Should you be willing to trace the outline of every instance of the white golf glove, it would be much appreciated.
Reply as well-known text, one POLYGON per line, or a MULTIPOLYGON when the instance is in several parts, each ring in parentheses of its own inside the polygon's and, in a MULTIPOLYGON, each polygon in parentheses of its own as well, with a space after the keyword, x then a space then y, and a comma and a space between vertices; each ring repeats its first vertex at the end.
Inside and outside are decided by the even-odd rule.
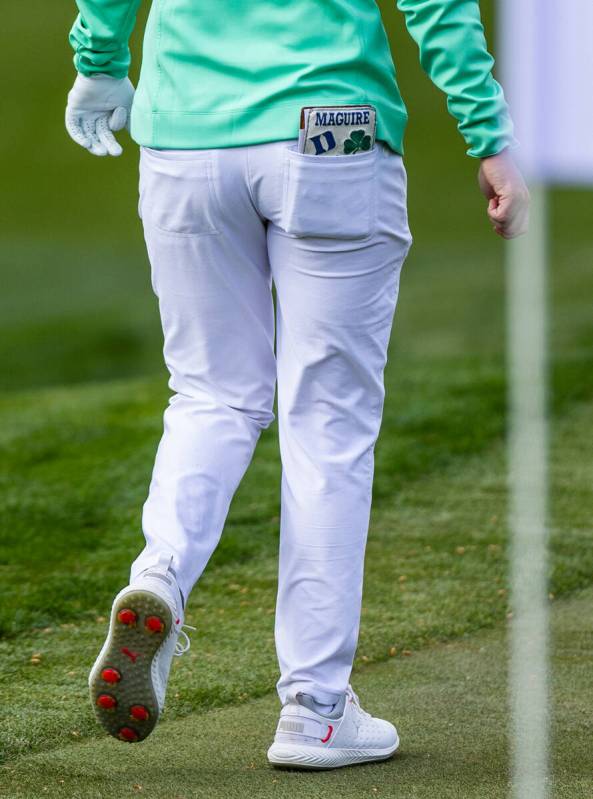
POLYGON ((66 111, 66 127, 69 134, 74 141, 96 156, 119 156, 123 151, 113 133, 129 126, 130 113, 135 90, 128 78, 118 79, 101 74, 89 78, 79 74, 68 96, 68 103, 66 111))

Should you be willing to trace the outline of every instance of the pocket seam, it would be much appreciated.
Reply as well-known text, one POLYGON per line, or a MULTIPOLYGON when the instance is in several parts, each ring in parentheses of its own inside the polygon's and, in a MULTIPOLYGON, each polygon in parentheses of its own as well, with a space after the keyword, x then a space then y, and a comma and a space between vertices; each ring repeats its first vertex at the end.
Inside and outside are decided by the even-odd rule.
MULTIPOLYGON (((181 238, 191 238, 215 235, 220 235, 220 227, 212 221, 207 229, 196 232, 186 232, 171 230, 163 227, 153 220, 150 210, 148 214, 144 214, 140 219, 149 223, 152 228, 165 235, 181 238)), ((213 164, 212 155, 193 159, 204 163, 207 184, 209 195, 212 200, 212 209, 215 214, 221 215, 221 206, 215 184, 213 172, 213 164)), ((155 156, 163 161, 183 161, 192 159, 167 159, 166 156, 155 156)))
MULTIPOLYGON (((291 168, 293 163, 298 163, 300 157, 315 159, 319 162, 325 162, 322 169, 327 169, 329 175, 334 166, 344 165, 344 159, 350 157, 355 158, 359 156, 317 156, 300 153, 293 147, 286 147, 284 154, 284 165, 283 196, 280 223, 278 230, 281 235, 291 239, 320 238, 341 241, 365 242, 369 240, 375 235, 377 223, 376 214, 376 192, 371 189, 370 194, 369 209, 368 234, 364 236, 322 236, 314 234, 306 234, 300 235, 288 232, 284 226, 286 222, 286 211, 291 175, 294 176, 294 168, 291 168), (326 159, 332 158, 331 162, 326 159)), ((380 148, 376 141, 370 155, 363 160, 369 163, 371 173, 368 179, 372 188, 376 181, 377 162, 381 156, 380 148)))

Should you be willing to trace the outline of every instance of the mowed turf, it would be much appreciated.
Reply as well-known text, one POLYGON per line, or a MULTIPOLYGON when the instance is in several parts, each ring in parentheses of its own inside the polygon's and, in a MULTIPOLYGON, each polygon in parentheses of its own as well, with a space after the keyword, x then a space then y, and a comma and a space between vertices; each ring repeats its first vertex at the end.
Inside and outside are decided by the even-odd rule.
MULTIPOLYGON (((503 624, 494 631, 426 649, 422 652, 369 667, 356 677, 369 709, 397 722, 401 738, 400 751, 388 762, 319 773, 272 769, 264 758, 277 720, 277 699, 270 696, 225 709, 195 714, 184 720, 164 721, 147 741, 134 747, 109 739, 73 743, 50 752, 22 757, 0 770, 0 797, 74 797, 81 799, 117 799, 133 796, 184 799, 242 799, 246 796, 321 799, 331 795, 350 797, 405 797, 411 799, 502 799, 508 795, 509 773, 506 680, 507 641, 503 624)), ((591 774, 590 709, 593 705, 593 684, 589 677, 593 644, 593 594, 590 590, 576 598, 553 605, 553 699, 555 710, 552 732, 554 774, 550 792, 551 799, 589 799, 593 786, 591 774)))
MULTIPOLYGON (((168 393, 161 360, 158 318, 135 210, 136 152, 131 145, 121 161, 94 160, 68 143, 62 129, 64 95, 71 77, 65 35, 74 10, 31 0, 26 11, 15 4, 7 10, 5 51, 17 63, 33 18, 45 24, 37 52, 46 52, 45 66, 32 87, 26 69, 14 69, 12 84, 23 125, 0 128, 1 143, 14 155, 3 174, 11 189, 2 193, 0 328, 0 640, 0 755, 10 767, 1 777, 4 794, 116 797, 151 791, 154 796, 181 796, 322 795, 333 785, 343 794, 418 796, 505 796, 503 628, 507 613, 503 244, 489 233, 475 182, 476 163, 466 158, 440 94, 419 76, 415 51, 389 3, 383 4, 395 45, 400 78, 412 115, 406 159, 409 174, 411 224, 416 242, 404 271, 388 370, 384 426, 377 450, 374 510, 369 541, 361 638, 353 680, 366 705, 403 723, 404 753, 391 765, 313 779, 269 773, 262 758, 275 721, 273 624, 278 528, 279 463, 275 427, 264 434, 250 470, 234 502, 222 542, 189 604, 188 622, 197 625, 191 652, 176 664, 168 699, 167 722, 148 744, 133 750, 102 739, 86 698, 86 676, 103 638, 112 594, 126 582, 129 563, 141 548, 140 517, 168 393), (494 642, 485 659, 472 657, 485 640, 494 642), (491 626, 495 638, 467 638, 491 626), (40 113, 46 121, 44 138, 36 134, 40 113), (437 642, 459 639, 451 651, 437 642)), ((593 583, 593 439, 593 290, 590 193, 555 191, 553 197, 550 352, 552 361, 552 593, 559 598, 593 583)), ((591 605, 581 604, 558 618, 565 653, 577 652, 578 670, 555 660, 562 693, 556 705, 558 796, 577 796, 588 784, 581 764, 593 761, 585 711, 592 705, 582 676, 592 652, 585 621, 591 605)))
MULTIPOLYGON (((111 596, 126 581, 128 565, 140 546, 139 515, 160 424, 159 384, 135 382, 22 394, 3 403, 4 518, 2 603, 5 638, 0 644, 1 738, 6 759, 33 751, 47 751, 101 736, 87 702, 86 675, 104 636, 111 596)), ((402 409, 388 405, 384 443, 378 448, 377 493, 368 550, 364 607, 354 685, 372 662, 404 657, 438 641, 462 636, 503 622, 508 611, 505 519, 506 497, 502 420, 490 409, 486 426, 483 411, 501 391, 494 366, 432 363, 431 368, 401 359, 399 389, 407 395, 402 409)), ((277 674, 272 639, 276 573, 278 460, 274 429, 265 436, 234 506, 220 547, 189 603, 188 621, 197 627, 191 652, 179 662, 170 686, 168 718, 189 717, 210 707, 237 704, 272 692, 277 674)), ((551 591, 559 597, 592 582, 591 514, 593 486, 590 432, 593 424, 593 404, 569 399, 576 383, 569 382, 554 420, 551 591)))

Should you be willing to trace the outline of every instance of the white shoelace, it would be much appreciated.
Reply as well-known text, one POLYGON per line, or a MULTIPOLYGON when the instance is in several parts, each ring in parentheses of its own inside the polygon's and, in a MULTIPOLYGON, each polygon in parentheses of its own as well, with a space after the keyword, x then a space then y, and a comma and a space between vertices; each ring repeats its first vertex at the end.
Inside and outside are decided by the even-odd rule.
POLYGON ((346 688, 346 694, 351 700, 354 704, 361 715, 368 718, 372 718, 371 714, 366 711, 361 707, 359 698, 350 685, 346 688))
POLYGON ((183 624, 179 632, 179 637, 175 645, 174 655, 179 657, 186 653, 191 648, 191 641, 185 629, 196 632, 196 628, 190 625, 183 624))

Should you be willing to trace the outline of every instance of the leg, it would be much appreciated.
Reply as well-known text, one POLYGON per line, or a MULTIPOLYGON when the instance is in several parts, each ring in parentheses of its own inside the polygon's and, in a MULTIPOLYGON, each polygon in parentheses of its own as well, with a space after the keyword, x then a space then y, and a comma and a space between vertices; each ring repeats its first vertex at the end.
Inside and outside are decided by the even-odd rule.
POLYGON ((379 431, 384 395, 383 374, 402 265, 411 242, 407 224, 404 169, 400 158, 380 143, 374 155, 356 164, 354 173, 343 156, 325 164, 323 156, 313 163, 310 156, 287 155, 289 174, 278 225, 270 225, 268 233, 270 260, 277 293, 278 408, 283 469, 281 538, 276 640, 281 673, 278 690, 283 703, 300 691, 311 694, 319 703, 336 703, 348 685, 359 629, 364 557, 370 510, 374 446, 379 431), (359 226, 351 226, 349 202, 352 197, 359 226), (326 218, 332 237, 323 236, 326 218))
POLYGON ((153 564, 163 552, 170 553, 182 593, 186 598, 218 543, 230 501, 249 463, 260 432, 272 421, 275 374, 273 309, 265 227, 252 204, 245 179, 246 147, 223 150, 163 153, 143 150, 141 170, 141 209, 152 270, 153 287, 158 297, 164 334, 164 353, 174 394, 165 413, 164 426, 142 522, 147 545, 132 567, 132 577, 153 564))

